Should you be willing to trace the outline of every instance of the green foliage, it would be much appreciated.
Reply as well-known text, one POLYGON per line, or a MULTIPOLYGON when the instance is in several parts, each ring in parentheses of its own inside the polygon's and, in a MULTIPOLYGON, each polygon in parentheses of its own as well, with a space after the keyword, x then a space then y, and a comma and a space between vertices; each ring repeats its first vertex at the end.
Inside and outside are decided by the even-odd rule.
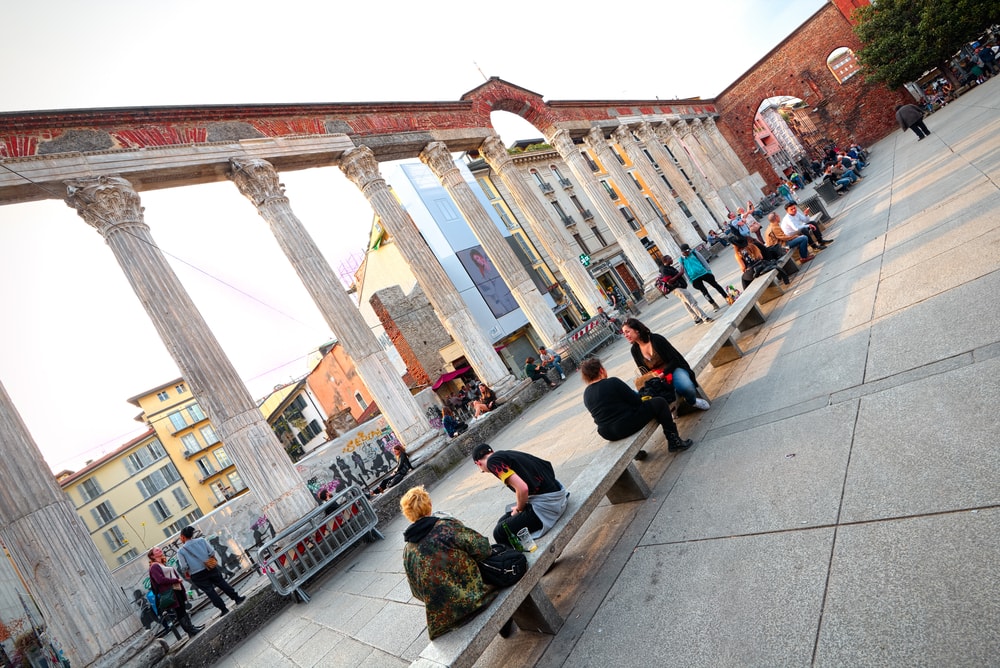
POLYGON ((853 30, 864 45, 856 55, 865 69, 867 80, 895 88, 920 77, 925 71, 945 63, 965 44, 976 39, 988 28, 1000 20, 1000 4, 993 0, 878 0, 877 4, 860 8, 852 16, 858 22, 853 30))

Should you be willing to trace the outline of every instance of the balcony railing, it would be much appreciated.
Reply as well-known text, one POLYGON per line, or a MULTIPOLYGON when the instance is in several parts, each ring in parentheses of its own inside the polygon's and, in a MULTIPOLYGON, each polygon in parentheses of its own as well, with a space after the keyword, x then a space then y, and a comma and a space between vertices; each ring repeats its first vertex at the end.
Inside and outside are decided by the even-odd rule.
POLYGON ((577 223, 573 218, 574 217, 567 215, 562 216, 562 221, 565 226, 568 227, 577 223))
POLYGON ((569 189, 573 186, 572 182, 568 179, 564 178, 559 178, 558 181, 560 186, 565 189, 569 189))
POLYGON ((551 193, 555 190, 552 185, 546 182, 541 182, 538 184, 541 191, 546 194, 551 193))
POLYGON ((594 219, 594 215, 589 209, 583 209, 579 211, 581 216, 585 221, 590 221, 594 219))

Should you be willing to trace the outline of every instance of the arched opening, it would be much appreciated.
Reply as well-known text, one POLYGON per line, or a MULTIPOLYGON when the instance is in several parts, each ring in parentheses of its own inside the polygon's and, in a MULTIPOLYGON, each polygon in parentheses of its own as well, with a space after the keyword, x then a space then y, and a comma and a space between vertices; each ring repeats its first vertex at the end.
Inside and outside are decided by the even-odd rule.
POLYGON ((831 52, 826 61, 827 66, 838 82, 842 84, 852 77, 860 71, 860 65, 853 51, 847 47, 840 47, 831 52))
POLYGON ((794 172, 809 175, 811 161, 822 153, 823 146, 827 142, 816 119, 816 111, 798 97, 778 95, 764 99, 759 105, 753 121, 753 133, 755 144, 780 179, 786 179, 794 172))

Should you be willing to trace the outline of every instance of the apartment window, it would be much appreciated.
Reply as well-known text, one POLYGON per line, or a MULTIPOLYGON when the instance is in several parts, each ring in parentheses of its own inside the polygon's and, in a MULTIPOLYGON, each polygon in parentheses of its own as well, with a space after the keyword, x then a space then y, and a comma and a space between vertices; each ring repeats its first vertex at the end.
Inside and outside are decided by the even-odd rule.
POLYGON ((589 166, 593 172, 598 172, 600 168, 598 166, 594 160, 590 156, 586 151, 581 151, 580 153, 589 166))
POLYGON ((659 169, 659 166, 650 153, 648 149, 642 149, 645 155, 649 161, 655 168, 659 169))
POLYGON ((676 158, 667 144, 662 144, 663 147, 667 152, 671 159, 672 160, 676 162, 676 158))
POLYGON ((207 419, 203 411, 196 402, 187 408, 188 414, 190 415, 193 422, 197 422, 207 419))
POLYGON ((185 454, 190 455, 198 452, 201 448, 201 446, 194 434, 185 434, 180 439, 184 447, 185 454))
POLYGON ((160 402, 168 401, 169 397, 169 393, 165 390, 158 393, 157 396, 160 402))
POLYGON ((116 551, 125 545, 127 541, 120 529, 116 526, 112 526, 106 531, 103 534, 111 550, 116 551))
POLYGON ((166 502, 162 499, 158 499, 148 506, 157 522, 162 522, 171 516, 172 514, 166 502))
POLYGON ((102 493, 102 490, 98 482, 93 478, 89 478, 81 483, 78 488, 84 503, 91 501, 102 493))
POLYGON ((246 489, 246 486, 237 472, 234 472, 228 475, 227 477, 229 481, 230 485, 234 491, 238 492, 246 489))
POLYGON ((610 149, 612 153, 621 165, 625 165, 626 163, 625 159, 622 157, 616 148, 612 146, 610 149))
POLYGON ((177 384, 174 389, 178 394, 182 394, 186 392, 186 388, 184 384, 177 384))
POLYGON ((495 211, 509 231, 516 228, 517 224, 511 219, 506 210, 500 202, 493 202, 492 205, 495 211))
POLYGON ((356 402, 362 410, 366 410, 368 406, 367 402, 363 398, 360 392, 356 391, 354 395, 356 402))
POLYGON ((518 233, 512 235, 513 239, 517 242, 518 246, 526 257, 529 263, 534 264, 539 262, 537 254, 531 245, 524 237, 522 234, 518 233))
POLYGON ((171 463, 137 481, 137 485, 144 498, 149 498, 154 495, 165 489, 170 485, 180 480, 180 476, 173 464, 171 463))
POLYGON ((299 410, 299 411, 303 410, 307 408, 307 403, 305 397, 300 393, 291 403, 291 407, 299 410))
POLYGON ((687 217, 693 217, 690 211, 686 205, 683 201, 678 199, 677 202, 679 206, 687 217))
POLYGON ((171 491, 180 509, 186 508, 191 505, 191 502, 183 487, 178 487, 171 491))
POLYGON ((578 197, 574 194, 575 195, 570 195, 570 199, 573 204, 580 213, 583 213, 585 210, 583 206, 578 197))
POLYGON ((606 191, 613 202, 619 199, 619 195, 607 180, 601 180, 600 182, 603 187, 606 191))
POLYGON ((641 192, 643 188, 641 184, 633 172, 629 172, 630 177, 633 182, 636 189, 641 192))
POLYGON ((560 183, 564 183, 568 181, 561 173, 560 169, 555 165, 550 165, 550 169, 554 175, 560 183))
POLYGON ((537 170, 532 169, 530 172, 531 175, 539 186, 543 186, 547 184, 546 183, 537 170))
POLYGON ((130 475, 138 472, 166 456, 166 453, 161 444, 158 440, 155 440, 127 456, 124 461, 127 470, 130 475))
POLYGON ((592 226, 591 230, 595 236, 598 242, 602 248, 608 245, 600 231, 597 226, 592 226))
POLYGON ((476 179, 481 188, 490 200, 497 198, 497 195, 490 182, 485 178, 480 177, 476 179))
POLYGON ((120 555, 116 559, 118 564, 123 565, 128 562, 138 557, 138 552, 136 548, 131 548, 126 552, 120 555))
POLYGON ((183 415, 180 411, 176 411, 178 412, 171 413, 168 417, 173 427, 174 431, 178 431, 185 428, 188 425, 183 415))
POLYGON ((670 183, 666 176, 661 175, 661 178, 674 196, 676 196, 676 192, 672 185, 670 183))
POLYGON ((667 223, 661 210, 651 198, 647 196, 646 198, 645 198, 650 208, 654 214, 662 223, 667 224, 667 223))
POLYGON ((232 463, 224 449, 225 448, 217 448, 213 453, 216 460, 221 469, 223 469, 231 465, 232 463))
POLYGON ((308 425, 306 430, 310 435, 312 437, 319 435, 322 430, 322 428, 316 419, 310 421, 308 425))
POLYGON ((198 430, 207 446, 210 446, 219 442, 219 439, 214 431, 214 429, 211 425, 207 425, 198 430))
POLYGON ((590 255, 590 251, 579 233, 574 233, 573 237, 584 254, 590 255))
POLYGON ((619 208, 619 210, 626 221, 633 230, 638 230, 639 228, 638 222, 628 206, 624 206, 619 208))
POLYGON ((109 501, 105 501, 91 510, 92 515, 94 520, 97 524, 97 526, 103 526, 114 520, 117 516, 113 509, 112 505, 109 501))
POLYGON ((198 459, 196 463, 198 467, 200 474, 203 479, 208 477, 215 473, 215 471, 207 457, 203 457, 198 459))

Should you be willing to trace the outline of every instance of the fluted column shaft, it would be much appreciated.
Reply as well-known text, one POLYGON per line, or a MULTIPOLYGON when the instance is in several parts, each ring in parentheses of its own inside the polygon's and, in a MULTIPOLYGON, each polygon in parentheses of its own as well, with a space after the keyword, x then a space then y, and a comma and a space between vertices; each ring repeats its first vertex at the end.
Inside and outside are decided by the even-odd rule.
POLYGON ((679 121, 671 127, 677 132, 679 139, 686 150, 688 156, 693 163, 701 172, 718 193, 730 211, 735 213, 738 208, 744 204, 740 197, 731 187, 729 183, 713 163, 695 136, 692 128, 686 121, 679 121))
POLYGON ((480 380, 502 395, 509 394, 515 386, 515 380, 495 351, 492 344, 478 327, 439 261, 422 237, 413 221, 400 204, 379 172, 378 163, 369 147, 363 146, 351 150, 342 156, 340 166, 345 175, 360 189, 391 236, 447 331, 463 349, 466 359, 480 380))
MULTIPOLYGON (((609 175, 622 189, 626 188, 626 184, 631 184, 632 180, 611 149, 601 130, 597 128, 592 128, 583 139, 604 165, 609 175)), ((677 247, 677 243, 671 236, 666 227, 652 211, 642 201, 642 207, 638 206, 639 200, 635 200, 637 205, 632 207, 635 214, 645 229, 647 235, 657 246, 662 254, 673 254, 673 249, 677 247)), ((681 218, 686 222, 686 217, 681 218)))
POLYGON ((264 219, 330 328, 353 361, 360 377, 370 391, 397 438, 404 446, 411 447, 436 435, 413 396, 402 380, 394 367, 305 227, 293 212, 277 172, 271 164, 263 160, 240 160, 232 159, 230 176, 242 194, 250 200, 264 219))
POLYGON ((732 165, 738 181, 742 186, 750 200, 757 201, 763 194, 749 171, 728 141, 719 130, 713 118, 707 117, 701 121, 706 136, 717 148, 719 154, 724 156, 732 165))
POLYGON ((673 156, 671 162, 675 162, 679 170, 683 169, 692 180, 697 190, 702 196, 719 224, 724 225, 728 217, 729 209, 714 186, 709 181, 701 169, 692 159, 679 134, 669 122, 664 122, 654 128, 654 132, 661 144, 666 144, 673 156))
POLYGON ((204 319, 154 241, 144 220, 139 197, 125 178, 103 176, 69 181, 66 202, 104 237, 192 392, 218 429, 228 454, 271 522, 277 529, 289 525, 314 507, 315 501, 204 319))
POLYGON ((484 141, 481 151, 486 161, 511 193, 517 205, 524 214, 546 252, 555 263, 578 301, 589 314, 597 314, 597 308, 603 306, 605 302, 590 276, 571 249, 569 237, 562 222, 554 222, 534 190, 525 183, 502 142, 498 136, 494 135, 484 141))
POLYGON ((735 168, 727 158, 726 154, 719 149, 712 140, 699 118, 692 118, 689 124, 692 130, 692 135, 706 156, 707 160, 719 173, 740 200, 740 206, 745 206, 749 193, 742 182, 740 176, 735 168))
MULTIPOLYGON (((614 139, 622 147, 660 203, 666 207, 672 226, 682 243, 686 243, 694 247, 703 241, 676 200, 671 190, 659 175, 640 145, 633 137, 631 130, 624 125, 614 131, 614 139)), ((661 169, 673 186, 679 179, 686 185, 686 181, 670 160, 663 160, 667 153, 660 148, 660 154, 657 154, 658 141, 647 142, 647 149, 656 161, 661 165, 661 169)), ((680 257, 676 253, 680 249, 669 248, 669 254, 674 257, 680 257)), ((696 204, 700 204, 692 191, 688 199, 694 199, 696 204)))
POLYGON ((592 171, 567 131, 559 129, 547 141, 555 148, 576 178, 608 226, 623 252, 639 275, 644 291, 652 290, 659 273, 655 262, 643 246, 636 235, 610 201, 607 193, 595 177, 592 171))
POLYGON ((525 269, 482 205, 456 165, 444 142, 430 142, 420 154, 420 159, 435 173, 474 233, 543 344, 549 347, 562 343, 566 335, 565 330, 541 295, 525 269))
POLYGON ((0 479, 5 481, 0 487, 0 538, 27 584, 30 593, 42 612, 50 634, 61 646, 72 665, 89 665, 139 633, 141 629, 138 617, 113 577, 67 496, 59 486, 2 384, 0 382, 0 441, 3 445, 0 479))

